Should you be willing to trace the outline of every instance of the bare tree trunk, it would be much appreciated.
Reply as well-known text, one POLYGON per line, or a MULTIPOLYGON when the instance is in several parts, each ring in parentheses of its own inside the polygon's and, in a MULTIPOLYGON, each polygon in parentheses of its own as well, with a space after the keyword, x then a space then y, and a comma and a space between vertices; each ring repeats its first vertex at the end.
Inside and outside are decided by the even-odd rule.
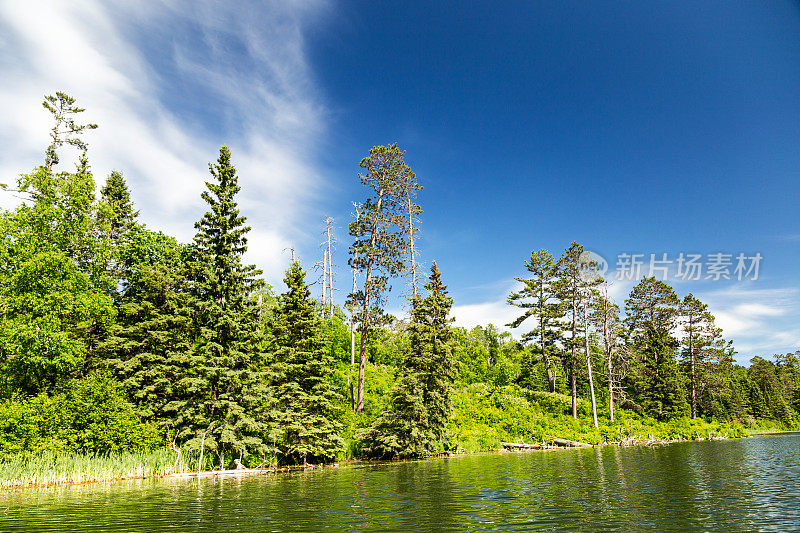
MULTIPOLYGON (((355 364, 355 314, 356 312, 354 300, 351 306, 351 321, 350 325, 351 345, 351 366, 355 364)), ((357 271, 355 267, 352 270, 352 294, 355 295, 357 288, 357 271)), ((360 216, 360 212, 357 204, 354 203, 356 223, 358 223, 360 216)), ((357 252, 354 257, 354 262, 357 261, 357 252)), ((354 407, 355 403, 356 402, 352 402, 354 407)), ((351 389, 351 397, 352 395, 352 387, 351 389)))
POLYGON ((572 414, 573 418, 577 419, 577 387, 576 364, 576 346, 577 306, 575 290, 573 288, 572 301, 572 328, 571 347, 572 355, 570 363, 571 396, 572 404, 572 414))
POLYGON ((372 276, 372 260, 370 259, 368 263, 365 286, 364 297, 364 303, 361 328, 359 363, 358 386, 358 392, 356 412, 362 412, 364 405, 364 383, 366 356, 366 346, 369 317, 369 308, 370 292, 369 287, 372 276))
POLYGON ((327 251, 324 251, 323 256, 323 271, 322 294, 322 318, 324 319, 326 315, 327 299, 327 274, 328 276, 327 267, 328 263, 327 256, 327 251))
POLYGON ((614 398, 613 375, 613 369, 612 352, 610 334, 610 330, 608 326, 610 307, 608 299, 607 284, 604 284, 603 317, 603 325, 604 349, 607 360, 608 378, 609 404, 609 414, 610 422, 614 422, 614 398))
POLYGON ((589 297, 587 294, 587 298, 584 303, 584 328, 585 350, 591 399, 593 419, 594 426, 599 428, 597 413, 597 408, 595 394, 591 361, 591 355, 589 343, 588 312, 589 297))
POLYGON ((334 286, 333 282, 334 278, 332 268, 332 241, 331 228, 334 220, 331 216, 326 219, 327 247, 327 259, 328 281, 328 288, 329 296, 328 301, 329 307, 328 312, 328 316, 332 318, 333 316, 333 302, 332 304, 334 286))
POLYGON ((544 291, 544 281, 540 279, 539 284, 539 302, 540 308, 539 312, 540 322, 540 335, 542 355, 548 379, 550 392, 555 392, 556 388, 556 379, 555 370, 549 357, 546 351, 546 331, 544 314, 546 306, 546 301, 544 291))
POLYGON ((409 243, 410 248, 409 249, 411 264, 411 278, 412 298, 417 297, 417 276, 414 233, 415 231, 413 224, 413 213, 411 196, 407 197, 408 221, 409 243))
POLYGON ((695 359, 693 341, 693 328, 694 330, 693 316, 690 314, 689 341, 690 369, 691 383, 691 418, 696 419, 697 415, 696 392, 695 359))

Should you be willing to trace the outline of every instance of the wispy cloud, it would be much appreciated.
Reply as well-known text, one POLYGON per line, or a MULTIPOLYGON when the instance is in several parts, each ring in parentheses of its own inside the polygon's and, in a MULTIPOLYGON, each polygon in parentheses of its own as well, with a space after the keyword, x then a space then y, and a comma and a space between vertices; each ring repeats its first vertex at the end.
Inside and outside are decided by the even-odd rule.
MULTIPOLYGON (((300 222, 325 186, 314 164, 314 141, 324 132, 326 119, 304 51, 304 30, 325 12, 323 2, 293 3, 154 2, 146 4, 85 0, 72 2, 0 2, 0 96, 6 109, 0 128, 0 175, 5 183, 41 162, 49 128, 48 115, 40 106, 42 96, 60 90, 73 94, 87 110, 85 120, 100 123, 100 128, 89 135, 90 157, 99 185, 112 168, 125 173, 145 223, 187 240, 193 235, 193 224, 205 210, 199 195, 208 176, 206 163, 215 159, 220 144, 230 145, 242 185, 241 208, 251 226, 249 259, 263 268, 269 281, 279 281, 285 261, 280 250, 307 237, 300 222)), ((0 206, 8 207, 15 200, 3 194, 0 206)))

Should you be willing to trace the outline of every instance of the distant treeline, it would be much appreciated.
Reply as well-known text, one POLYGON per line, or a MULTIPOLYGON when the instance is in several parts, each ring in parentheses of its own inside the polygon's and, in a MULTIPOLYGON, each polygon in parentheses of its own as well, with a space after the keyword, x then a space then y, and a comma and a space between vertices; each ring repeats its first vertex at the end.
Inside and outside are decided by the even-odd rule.
MULTIPOLYGON (((710 421, 795 427, 800 419, 800 367, 797 354, 754 359, 748 368, 738 366, 706 306, 690 294, 679 300, 670 286, 649 277, 642 280, 624 303, 625 316, 608 297, 593 260, 574 242, 558 260, 545 251, 534 252, 526 265, 531 277, 519 278, 521 289, 508 297, 523 313, 510 327, 526 329, 520 342, 490 326, 469 331, 451 325, 452 300, 434 261, 423 286, 415 245, 418 182, 397 145, 375 146, 361 163, 359 178, 367 191, 349 228, 353 288, 344 309, 332 305, 330 285, 321 300, 313 299, 303 266, 292 260, 280 295, 262 281, 258 268, 242 263, 249 229, 236 201, 240 188, 229 148, 221 147, 202 196, 208 207, 188 245, 140 223, 122 172, 112 171, 97 195, 84 134, 97 126, 77 122, 81 110, 68 94, 46 96, 43 106, 54 116, 50 142, 41 165, 2 188, 23 200, 15 209, 0 212, 0 459, 49 452, 116 452, 167 447, 179 461, 190 457, 202 467, 227 467, 238 457, 246 464, 328 462, 346 456, 415 457, 458 448, 487 449, 503 439, 541 439, 548 431, 583 440, 615 440, 650 428, 683 437, 713 431, 710 421), (409 277, 408 317, 400 322, 380 310, 392 278, 409 277), (74 171, 58 170, 65 143, 78 151, 74 171)), ((325 276, 330 280, 330 256, 325 256, 325 276)))

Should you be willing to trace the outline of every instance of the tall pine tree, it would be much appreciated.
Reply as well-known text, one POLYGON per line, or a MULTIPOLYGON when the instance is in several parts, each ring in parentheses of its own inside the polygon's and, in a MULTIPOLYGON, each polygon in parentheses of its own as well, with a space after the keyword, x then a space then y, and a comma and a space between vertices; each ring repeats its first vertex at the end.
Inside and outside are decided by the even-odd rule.
POLYGON ((676 323, 679 301, 672 287, 653 277, 645 277, 634 287, 625 302, 626 316, 625 322, 629 331, 631 347, 636 354, 628 379, 629 388, 634 397, 647 412, 661 419, 666 419, 687 414, 688 408, 684 387, 676 361, 676 350, 678 343, 673 334, 676 323))
POLYGON ((531 258, 524 263, 528 271, 532 274, 532 278, 514 278, 524 284, 521 290, 510 294, 507 300, 509 304, 525 309, 524 313, 508 325, 513 328, 519 327, 522 323, 530 317, 534 317, 536 322, 535 328, 523 335, 522 342, 528 342, 533 340, 540 352, 544 365, 550 392, 556 392, 557 369, 555 362, 557 349, 554 340, 555 333, 559 330, 558 321, 564 314, 563 308, 557 298, 555 271, 555 261, 552 255, 545 249, 531 252, 531 258))

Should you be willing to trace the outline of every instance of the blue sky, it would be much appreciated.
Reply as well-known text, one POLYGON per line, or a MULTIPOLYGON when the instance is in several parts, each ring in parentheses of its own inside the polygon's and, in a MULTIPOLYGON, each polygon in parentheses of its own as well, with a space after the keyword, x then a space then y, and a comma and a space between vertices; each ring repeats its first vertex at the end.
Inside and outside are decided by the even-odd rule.
MULTIPOLYGON (((6 180, 38 163, 47 140, 47 115, 39 106, 43 94, 65 89, 87 108, 86 116, 102 126, 90 138, 92 162, 99 177, 114 168, 124 171, 145 222, 187 241, 204 209, 199 197, 207 169, 221 143, 231 146, 243 186, 241 205, 252 226, 250 259, 264 269, 267 280, 278 287, 292 245, 307 265, 317 261, 324 217, 337 220, 339 285, 346 286, 346 226, 352 203, 364 197, 356 177, 359 162, 373 145, 398 141, 421 183, 423 261, 437 260, 456 300, 455 316, 460 324, 507 323, 516 313, 503 303, 532 249, 547 248, 557 255, 575 239, 608 260, 612 277, 619 253, 667 255, 728 253, 749 256, 762 255, 758 280, 678 281, 674 262, 667 277, 681 295, 691 291, 710 304, 727 336, 735 341, 741 359, 800 349, 800 290, 795 275, 800 258, 800 6, 795 2, 556 2, 468 3, 292 2, 193 3, 149 2, 144 6, 87 0, 79 2, 0 2, 0 93, 5 119, 0 126, 0 171, 6 180)), ((615 279, 610 291, 621 304, 633 281, 615 279)))

